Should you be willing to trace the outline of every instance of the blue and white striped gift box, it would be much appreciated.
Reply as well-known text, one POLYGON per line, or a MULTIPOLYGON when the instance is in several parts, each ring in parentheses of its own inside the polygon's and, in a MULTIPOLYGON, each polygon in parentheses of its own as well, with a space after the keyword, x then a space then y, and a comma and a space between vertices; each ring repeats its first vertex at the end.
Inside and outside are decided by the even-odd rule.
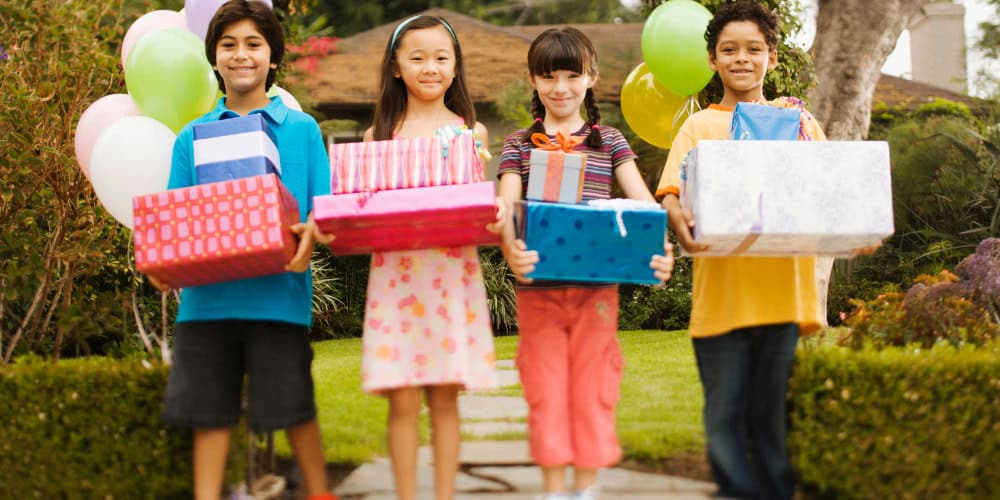
POLYGON ((281 176, 280 160, 276 144, 276 137, 261 114, 255 113, 247 116, 197 124, 193 126, 194 142, 194 159, 197 175, 197 183, 204 184, 273 173, 281 176))

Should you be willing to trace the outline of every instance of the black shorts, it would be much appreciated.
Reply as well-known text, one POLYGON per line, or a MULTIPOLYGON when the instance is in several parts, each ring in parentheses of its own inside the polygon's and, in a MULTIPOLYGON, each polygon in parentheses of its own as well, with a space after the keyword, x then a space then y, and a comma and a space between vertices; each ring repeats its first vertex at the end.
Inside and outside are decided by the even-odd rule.
POLYGON ((308 327, 282 322, 262 321, 223 320, 219 321, 198 321, 178 323, 172 353, 172 364, 167 384, 163 417, 168 424, 180 427, 197 428, 231 427, 237 423, 241 413, 240 403, 244 374, 247 380, 248 408, 248 425, 257 433, 287 428, 313 420, 316 416, 313 379, 310 371, 313 354, 307 338, 308 327))

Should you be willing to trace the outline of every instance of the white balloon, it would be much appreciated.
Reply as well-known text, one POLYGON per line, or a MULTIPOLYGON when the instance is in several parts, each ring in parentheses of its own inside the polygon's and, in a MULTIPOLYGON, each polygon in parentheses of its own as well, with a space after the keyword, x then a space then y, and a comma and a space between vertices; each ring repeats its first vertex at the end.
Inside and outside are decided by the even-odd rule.
POLYGON ((130 116, 119 119, 100 134, 91 152, 90 165, 90 181, 101 203, 115 219, 129 228, 133 229, 133 196, 166 190, 169 180, 172 153, 175 135, 168 127, 155 119, 143 116, 130 116))
POLYGON ((293 110, 302 111, 301 106, 291 93, 284 89, 276 85, 273 85, 267 93, 269 97, 274 96, 279 96, 286 107, 293 110))

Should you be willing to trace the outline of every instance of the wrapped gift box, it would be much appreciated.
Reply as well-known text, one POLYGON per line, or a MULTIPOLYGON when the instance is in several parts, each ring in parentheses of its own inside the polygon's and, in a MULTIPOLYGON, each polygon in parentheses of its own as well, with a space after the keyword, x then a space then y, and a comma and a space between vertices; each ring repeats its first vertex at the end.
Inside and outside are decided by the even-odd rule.
POLYGON ((216 283, 285 272, 284 267, 294 255, 298 242, 288 226, 301 221, 296 200, 273 174, 201 185, 138 196, 133 199, 136 268, 175 287, 185 287, 216 283))
POLYGON ((453 246, 482 245, 499 245, 500 237, 486 230, 485 225, 497 220, 496 197, 492 181, 476 183, 321 196, 314 198, 314 219, 321 230, 337 237, 329 246, 334 254, 341 255, 453 246))
POLYGON ((692 209, 695 220, 695 240, 711 246, 709 250, 698 255, 851 255, 853 250, 879 243, 894 232, 888 143, 877 141, 812 142, 796 141, 700 141, 689 157, 683 172, 682 205, 692 209))
POLYGON ((449 140, 439 137, 332 144, 329 151, 331 168, 331 194, 338 194, 467 183, 482 181, 484 174, 475 149, 475 141, 472 133, 462 133, 449 140), (447 149, 447 157, 442 153, 447 149))
POLYGON ((659 283, 649 265, 653 255, 664 255, 664 238, 666 223, 666 212, 658 207, 617 210, 613 208, 529 201, 517 203, 515 214, 518 237, 524 240, 528 249, 538 251, 540 259, 535 268, 527 277, 540 280, 653 284, 659 283))
POLYGON ((530 171, 525 198, 529 200, 557 202, 575 204, 581 201, 587 155, 572 150, 576 145, 582 142, 584 138, 572 135, 565 131, 559 131, 554 142, 544 133, 532 133, 531 140, 537 148, 532 150, 529 159, 530 171))
POLYGON ((770 105, 739 102, 735 107, 731 122, 729 138, 737 140, 796 140, 800 137, 801 121, 801 111, 797 109, 779 107, 770 105))
POLYGON ((254 113, 246 116, 196 124, 193 128, 194 139, 193 144, 197 183, 202 184, 270 174, 280 175, 281 166, 275 136, 262 114, 254 113))

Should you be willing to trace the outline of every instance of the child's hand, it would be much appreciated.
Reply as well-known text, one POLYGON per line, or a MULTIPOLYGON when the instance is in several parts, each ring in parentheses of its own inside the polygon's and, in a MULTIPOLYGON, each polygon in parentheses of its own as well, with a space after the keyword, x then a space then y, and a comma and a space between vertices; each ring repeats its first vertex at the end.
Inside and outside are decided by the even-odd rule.
POLYGON ((496 221, 486 225, 487 230, 494 234, 502 234, 507 222, 507 207, 502 198, 496 197, 497 215, 496 221))
POLYGON ((315 234, 319 231, 315 227, 315 223, 311 218, 305 223, 298 223, 290 226, 291 231, 299 237, 299 243, 295 254, 289 263, 285 265, 285 270, 289 272, 303 272, 307 270, 310 262, 313 249, 315 245, 316 239, 315 234))
POLYGON ((146 277, 153 286, 157 289, 162 292, 169 292, 173 287, 167 283, 160 280, 156 278, 151 275, 146 275, 146 277))
POLYGON ((880 241, 879 243, 869 246, 856 249, 852 251, 852 256, 866 256, 874 254, 882 245, 880 241))
POLYGON ((323 233, 316 223, 310 218, 307 222, 307 224, 311 224, 313 231, 313 235, 316 242, 323 245, 328 245, 336 239, 335 235, 331 233, 323 233))
POLYGON ((654 270, 654 275, 661 283, 655 286, 662 287, 671 278, 674 265, 674 258, 671 244, 665 234, 664 245, 664 255, 654 255, 650 263, 650 267, 654 270))
POLYGON ((522 283, 531 283, 533 280, 524 276, 534 271, 535 265, 539 260, 538 251, 528 251, 523 240, 517 239, 512 244, 502 245, 502 250, 509 267, 517 280, 522 283))
POLYGON ((674 230, 677 236, 678 242, 686 252, 693 254, 707 250, 710 246, 695 242, 693 234, 693 230, 695 223, 693 215, 690 209, 686 208, 680 208, 678 204, 678 207, 672 210, 668 210, 668 216, 670 219, 670 225, 674 230))

